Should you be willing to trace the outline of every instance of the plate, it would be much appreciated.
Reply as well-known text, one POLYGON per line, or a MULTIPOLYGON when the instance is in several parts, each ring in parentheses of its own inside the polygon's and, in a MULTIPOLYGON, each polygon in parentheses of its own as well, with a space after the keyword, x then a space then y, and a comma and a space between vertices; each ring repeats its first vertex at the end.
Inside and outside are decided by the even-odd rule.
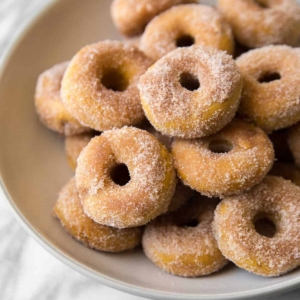
POLYGON ((300 285, 300 269, 277 278, 264 278, 254 275, 230 265, 220 272, 206 277, 189 279, 172 276, 163 272, 144 256, 141 249, 119 254, 108 254, 88 249, 70 237, 61 227, 58 221, 52 217, 52 208, 57 198, 58 192, 73 174, 69 168, 65 156, 63 139, 40 124, 35 113, 33 98, 37 77, 44 70, 59 62, 70 59, 82 46, 105 39, 120 39, 111 21, 109 12, 110 0, 64 0, 53 2, 36 15, 26 27, 18 35, 2 63, 0 82, 0 138, 1 142, 0 161, 1 182, 9 203, 18 219, 32 236, 47 250, 59 259, 76 270, 111 287, 133 294, 154 299, 250 299, 267 296, 294 288, 300 285))

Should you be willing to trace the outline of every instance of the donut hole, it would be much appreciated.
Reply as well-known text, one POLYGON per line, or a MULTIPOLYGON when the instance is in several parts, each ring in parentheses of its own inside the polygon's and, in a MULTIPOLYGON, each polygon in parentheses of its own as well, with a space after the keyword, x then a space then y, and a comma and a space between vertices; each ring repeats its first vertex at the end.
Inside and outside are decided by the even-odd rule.
POLYGON ((187 47, 192 46, 195 42, 195 38, 190 35, 182 35, 178 37, 176 41, 176 46, 179 47, 187 47))
POLYGON ((276 234, 277 230, 276 226, 273 220, 268 216, 264 213, 259 213, 259 214, 255 216, 254 221, 253 221, 256 232, 261 235, 266 237, 271 238, 276 234))
POLYGON ((197 227, 199 223, 199 220, 195 218, 193 219, 191 219, 187 221, 180 223, 176 226, 180 227, 197 227))
POLYGON ((217 140, 212 140, 209 144, 208 148, 211 152, 219 154, 222 154, 230 152, 233 148, 233 146, 231 142, 227 140, 223 139, 215 139, 217 140))
POLYGON ((127 166, 126 165, 122 163, 115 166, 111 171, 110 176, 113 182, 118 185, 121 186, 128 184, 131 179, 129 171, 127 166))
POLYGON ((259 77, 258 81, 260 82, 258 83, 269 83, 276 80, 280 80, 281 79, 281 75, 277 72, 269 72, 271 73, 266 73, 259 77))
POLYGON ((200 82, 198 78, 194 75, 190 73, 186 72, 185 72, 180 75, 180 79, 179 81, 181 86, 186 89, 190 91, 193 91, 199 89, 200 85, 200 82))
POLYGON ((109 90, 111 90, 117 92, 122 92, 126 90, 129 84, 128 78, 127 78, 121 70, 117 69, 110 69, 105 72, 104 73, 101 79, 101 82, 104 87, 109 90))
POLYGON ((261 8, 265 9, 270 8, 267 2, 262 0, 254 0, 254 3, 261 8))

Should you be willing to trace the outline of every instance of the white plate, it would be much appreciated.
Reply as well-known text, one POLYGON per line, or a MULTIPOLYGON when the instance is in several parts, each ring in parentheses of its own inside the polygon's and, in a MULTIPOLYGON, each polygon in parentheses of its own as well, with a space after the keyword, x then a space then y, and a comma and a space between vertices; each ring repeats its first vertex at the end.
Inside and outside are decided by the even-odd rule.
POLYGON ((1 143, 0 162, 1 179, 9 202, 19 220, 28 231, 42 246, 59 259, 76 270, 109 286, 130 293, 151 298, 166 299, 246 299, 265 296, 295 288, 300 285, 300 269, 281 277, 269 279, 253 275, 232 265, 217 274, 195 279, 187 279, 169 275, 161 271, 144 256, 141 250, 119 254, 108 254, 90 250, 71 238, 51 215, 53 205, 61 188, 73 174, 67 164, 64 151, 63 139, 40 124, 34 110, 33 97, 37 76, 44 70, 59 62, 69 59, 84 45, 104 39, 115 39, 119 37, 112 24, 109 12, 110 0, 65 0, 55 1, 34 19, 19 36, 9 51, 2 65, 2 75, 0 79, 0 139, 1 143))

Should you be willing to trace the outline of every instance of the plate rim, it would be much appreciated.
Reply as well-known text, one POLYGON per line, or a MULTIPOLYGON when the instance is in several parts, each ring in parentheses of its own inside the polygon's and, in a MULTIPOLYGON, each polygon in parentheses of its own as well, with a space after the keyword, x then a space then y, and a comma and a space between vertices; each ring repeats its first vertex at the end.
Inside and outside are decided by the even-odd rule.
MULTIPOLYGON (((0 187, 3 192, 5 200, 13 214, 29 235, 31 237, 48 252, 57 259, 72 269, 90 278, 98 281, 105 285, 126 293, 148 298, 167 300, 167 299, 178 300, 238 300, 257 299, 276 294, 280 294, 300 287, 300 277, 279 283, 273 287, 261 288, 253 291, 239 292, 227 294, 209 295, 211 294, 180 294, 165 292, 159 292, 151 289, 143 288, 118 280, 101 273, 97 272, 90 268, 80 263, 56 247, 47 240, 46 236, 41 235, 22 214, 13 200, 10 196, 9 192, 4 183, 0 169, 0 187)), ((16 31, 4 52, 0 61, 0 84, 3 77, 4 72, 9 63, 11 57, 23 39, 33 26, 51 9, 64 0, 52 0, 40 6, 33 11, 16 31)))

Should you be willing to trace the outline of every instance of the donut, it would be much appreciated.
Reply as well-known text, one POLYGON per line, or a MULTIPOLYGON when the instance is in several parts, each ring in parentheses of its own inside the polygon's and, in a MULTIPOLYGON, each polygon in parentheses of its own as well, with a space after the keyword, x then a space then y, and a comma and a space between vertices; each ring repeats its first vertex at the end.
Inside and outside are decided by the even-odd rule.
POLYGON ((300 65, 300 49, 294 48, 287 46, 276 46, 273 45, 249 51, 238 58, 236 62, 242 73, 244 81, 244 85, 239 110, 240 115, 250 120, 268 132, 288 127, 300 121, 300 75, 299 71, 300 65))
POLYGON ((231 28, 219 12, 212 7, 204 5, 194 4, 190 4, 188 5, 180 5, 173 7, 154 18, 147 26, 141 38, 140 47, 146 54, 148 56, 154 60, 157 60, 179 47, 187 47, 193 45, 210 46, 218 49, 227 51, 231 55, 234 50, 234 43, 231 28))
POLYGON ((269 136, 270 139, 273 144, 276 159, 286 162, 291 162, 293 161, 293 157, 290 149, 288 143, 288 129, 280 129, 282 130, 273 131, 269 136))
POLYGON ((74 238, 86 246, 97 250, 109 252, 120 252, 126 250, 132 249, 141 243, 142 229, 139 227, 133 228, 119 229, 101 225, 95 222, 84 214, 76 187, 75 178, 72 178, 62 189, 59 195, 59 197, 54 207, 54 216, 58 218, 66 231, 74 238))
POLYGON ((111 7, 111 14, 114 24, 121 34, 130 37, 140 35, 144 30, 147 24, 157 15, 175 5, 187 3, 196 3, 198 0, 113 0, 111 7))
POLYGON ((271 176, 267 176, 264 180, 250 191, 241 195, 229 197, 223 200, 218 206, 216 210, 213 224, 214 232, 219 247, 223 255, 240 267, 250 272, 260 275, 268 277, 278 276, 288 272, 297 267, 300 263, 300 224, 299 220, 300 210, 300 188, 289 181, 279 177, 271 176), (269 224, 267 230, 262 230, 269 224), (264 227, 259 225, 263 223, 264 227))
POLYGON ((210 274, 219 270, 227 264, 227 261, 218 248, 216 241, 213 235, 212 224, 216 202, 211 199, 208 200, 201 196, 197 196, 186 205, 178 211, 172 214, 160 217, 147 225, 143 235, 142 242, 143 249, 147 257, 156 265, 164 271, 176 275, 186 277, 196 277, 210 274))
POLYGON ((230 24, 235 36, 240 43, 251 48, 256 48, 274 44, 285 44, 293 46, 296 46, 300 35, 300 9, 295 0, 282 0, 278 1, 270 0, 218 0, 218 8, 230 24))
POLYGON ((141 105, 137 85, 139 78, 147 69, 151 62, 145 55, 134 46, 115 41, 104 41, 83 47, 73 58, 63 78, 61 91, 64 104, 69 111, 73 115, 82 123, 98 131, 103 131, 115 128, 120 128, 126 125, 135 125, 144 120, 144 114, 141 105))
POLYGON ((71 169, 75 171, 75 170, 77 166, 77 160, 82 150, 89 142, 95 135, 95 133, 89 132, 91 133, 86 133, 78 135, 67 137, 65 139, 65 151, 67 158, 67 160, 71 169))
POLYGON ((183 184, 181 180, 177 178, 177 182, 175 191, 170 203, 167 213, 174 212, 176 211, 192 198, 194 197, 196 192, 189 187, 183 184))
POLYGON ((295 184, 299 186, 300 186, 300 171, 298 167, 292 163, 282 162, 275 162, 270 172, 268 173, 271 175, 283 177, 283 178, 291 181, 295 184))
POLYGON ((271 168, 274 160, 274 153, 272 145, 267 135, 259 128, 240 120, 236 119, 216 134, 201 139, 187 140, 178 138, 173 141, 172 148, 172 153, 176 170, 179 177, 184 183, 204 195, 211 197, 222 197, 240 193, 251 188, 262 180, 271 168))
POLYGON ((294 126, 288 129, 288 135, 287 139, 289 147, 292 153, 295 163, 299 168, 300 166, 300 122, 294 126))
POLYGON ((124 128, 107 131, 91 140, 81 153, 77 161, 76 180, 77 187, 85 213, 96 222, 105 225, 120 228, 141 226, 145 224, 167 210, 174 192, 176 183, 176 176, 171 156, 164 146, 154 137, 149 133, 143 130, 131 127, 122 127, 124 128))
POLYGON ((66 136, 69 136, 89 131, 90 129, 83 126, 67 111, 62 101, 60 91, 62 78, 69 63, 68 61, 56 65, 49 69, 43 72, 38 78, 35 93, 35 106, 39 119, 45 126, 54 131, 66 136))
POLYGON ((221 51, 210 47, 196 46, 184 48, 179 48, 168 54, 159 60, 141 77, 138 85, 142 104, 145 114, 155 129, 165 135, 186 138, 197 138, 213 134, 222 128, 231 121, 235 114, 238 107, 242 86, 242 77, 232 57, 221 51))

